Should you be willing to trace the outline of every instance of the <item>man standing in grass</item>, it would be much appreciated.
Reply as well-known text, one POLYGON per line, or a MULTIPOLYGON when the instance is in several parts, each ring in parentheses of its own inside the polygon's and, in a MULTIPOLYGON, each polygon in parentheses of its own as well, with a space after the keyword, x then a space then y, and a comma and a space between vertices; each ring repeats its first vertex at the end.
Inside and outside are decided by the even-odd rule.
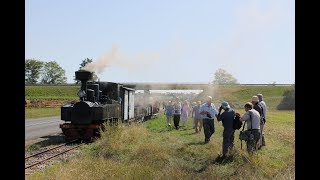
POLYGON ((201 101, 197 101, 199 102, 193 107, 192 111, 194 123, 195 134, 196 133, 202 132, 201 131, 203 125, 200 113, 199 112, 201 105, 201 101))
POLYGON ((263 100, 263 95, 261 94, 257 94, 257 96, 259 99, 259 104, 261 105, 262 109, 262 120, 260 126, 261 130, 262 146, 265 146, 266 145, 265 140, 263 129, 264 129, 264 125, 266 121, 266 116, 267 106, 265 102, 263 100))
POLYGON ((169 100, 168 105, 165 106, 166 115, 167 119, 167 123, 170 128, 171 126, 171 122, 173 114, 173 108, 171 100, 170 102, 169 100))
POLYGON ((203 121, 203 127, 204 131, 205 139, 204 143, 206 144, 209 142, 212 135, 215 131, 214 124, 214 119, 216 112, 217 112, 215 107, 213 103, 212 102, 212 97, 210 96, 207 97, 207 102, 201 106, 200 111, 201 117, 203 121))
MULTIPOLYGON (((263 110, 261 104, 260 105, 258 96, 252 96, 252 100, 251 102, 253 105, 253 109, 254 109, 259 112, 260 118, 260 126, 263 122, 262 123, 263 119, 262 121, 263 114, 263 110)), ((258 149, 261 149, 262 145, 262 142, 260 141, 259 140, 258 147, 259 145, 258 149)), ((262 133, 261 131, 260 133, 262 133)))
POLYGON ((196 124, 195 126, 194 115, 194 107, 198 106, 197 105, 197 103, 196 102, 192 102, 191 110, 190 115, 191 113, 191 117, 193 121, 193 129, 195 129, 195 128, 196 124))
POLYGON ((181 113, 181 102, 180 102, 178 97, 177 96, 174 104, 173 107, 173 115, 174 125, 176 129, 179 129, 179 125, 181 113))
POLYGON ((182 118, 182 126, 185 126, 189 117, 189 114, 190 108, 187 100, 185 100, 182 106, 181 112, 182 118))
POLYGON ((235 130, 233 128, 233 122, 235 115, 235 111, 229 106, 228 102, 222 102, 222 103, 219 109, 219 113, 217 115, 217 119, 218 121, 222 121, 222 124, 224 128, 223 135, 222 157, 223 158, 226 156, 229 151, 233 148, 234 144, 234 134, 235 130), (222 108, 224 111, 221 115, 222 108))
POLYGON ((260 137, 260 116, 259 112, 254 109, 253 108, 253 104, 249 102, 247 102, 244 107, 246 112, 244 113, 240 119, 240 121, 246 121, 247 123, 247 130, 250 131, 253 136, 251 140, 250 138, 247 142, 247 150, 249 154, 252 154, 257 148, 257 142, 259 141, 260 137))

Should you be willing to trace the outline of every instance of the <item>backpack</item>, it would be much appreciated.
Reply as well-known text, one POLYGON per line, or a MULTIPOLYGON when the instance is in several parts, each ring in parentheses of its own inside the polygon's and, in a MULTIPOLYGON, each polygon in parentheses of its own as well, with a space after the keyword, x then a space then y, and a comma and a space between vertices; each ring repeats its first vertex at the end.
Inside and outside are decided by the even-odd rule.
POLYGON ((233 121, 233 128, 234 130, 238 130, 242 127, 243 123, 244 122, 240 121, 240 114, 238 113, 236 113, 233 121))
POLYGON ((263 124, 265 123, 265 119, 263 111, 264 110, 262 105, 260 102, 257 104, 258 106, 261 110, 260 119, 260 123, 263 124))

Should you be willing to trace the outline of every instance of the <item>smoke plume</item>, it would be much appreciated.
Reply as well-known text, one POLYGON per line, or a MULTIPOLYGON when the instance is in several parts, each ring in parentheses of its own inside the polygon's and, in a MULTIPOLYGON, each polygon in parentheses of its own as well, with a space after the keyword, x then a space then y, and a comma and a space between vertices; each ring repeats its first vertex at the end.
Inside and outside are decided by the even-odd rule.
POLYGON ((84 67, 82 69, 87 71, 100 73, 108 66, 109 66, 113 63, 120 59, 120 55, 119 48, 117 46, 113 45, 112 50, 104 56, 100 58, 93 62, 89 63, 84 67))
POLYGON ((146 68, 146 66, 154 64, 154 63, 160 59, 160 57, 159 53, 146 52, 142 52, 135 55, 126 55, 122 52, 121 52, 119 47, 115 45, 113 45, 111 51, 109 52, 105 55, 95 61, 91 63, 89 63, 84 67, 81 69, 86 70, 92 72, 101 73, 104 71, 106 67, 113 66, 117 66, 128 69, 130 71, 136 71, 141 69, 146 68))

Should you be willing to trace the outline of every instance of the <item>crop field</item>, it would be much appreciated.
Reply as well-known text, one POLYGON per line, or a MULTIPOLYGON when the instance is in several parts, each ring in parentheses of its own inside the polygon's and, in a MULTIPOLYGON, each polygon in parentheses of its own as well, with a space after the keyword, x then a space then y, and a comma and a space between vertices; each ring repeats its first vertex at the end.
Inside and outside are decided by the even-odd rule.
MULTIPOLYGON (((161 115, 144 123, 127 125, 122 125, 115 127, 108 127, 106 132, 104 132, 102 138, 96 141, 96 143, 86 145, 81 148, 81 154, 76 158, 54 164, 43 171, 32 175, 27 179, 65 179, 76 180, 129 179, 247 179, 294 179, 295 173, 295 111, 286 111, 270 110, 265 128, 266 146, 250 157, 246 151, 245 143, 243 141, 243 149, 240 148, 239 131, 237 130, 235 134, 235 148, 230 157, 219 163, 215 160, 222 151, 222 133, 223 129, 220 122, 215 121, 215 127, 216 131, 208 144, 203 144, 204 138, 203 132, 195 134, 192 125, 191 119, 189 119, 187 125, 177 130, 167 127, 165 116, 161 115)), ((243 109, 236 110, 243 115, 243 109)))
POLYGON ((79 91, 80 87, 81 86, 25 86, 25 99, 29 100, 38 99, 78 99, 77 92, 79 91))

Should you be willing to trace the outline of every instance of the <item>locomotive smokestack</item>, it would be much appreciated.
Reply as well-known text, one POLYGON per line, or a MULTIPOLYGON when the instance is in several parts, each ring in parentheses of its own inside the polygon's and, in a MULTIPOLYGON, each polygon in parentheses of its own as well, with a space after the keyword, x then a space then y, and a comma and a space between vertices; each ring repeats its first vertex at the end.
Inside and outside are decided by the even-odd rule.
POLYGON ((88 71, 84 70, 79 70, 75 72, 75 78, 76 80, 80 80, 81 82, 81 90, 86 92, 87 87, 86 85, 88 80, 91 80, 93 76, 93 72, 88 71))

